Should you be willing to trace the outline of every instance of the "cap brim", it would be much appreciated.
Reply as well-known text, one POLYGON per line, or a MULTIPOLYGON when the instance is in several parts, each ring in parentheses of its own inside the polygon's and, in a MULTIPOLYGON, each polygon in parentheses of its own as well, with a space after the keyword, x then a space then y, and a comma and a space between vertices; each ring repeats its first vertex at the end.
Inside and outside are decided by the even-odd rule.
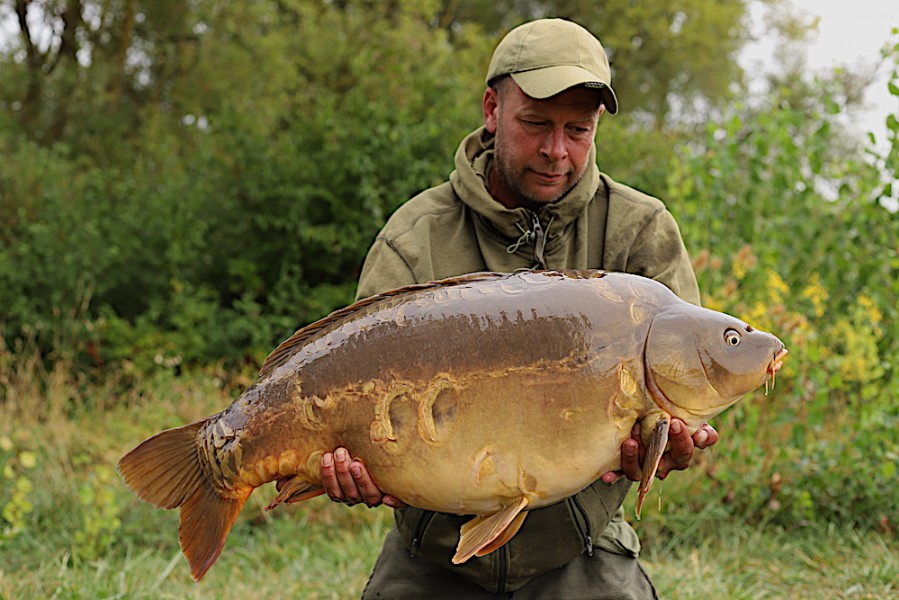
POLYGON ((594 74, 580 67, 572 65, 562 65, 514 73, 510 75, 526 95, 538 99, 545 99, 556 95, 570 88, 581 85, 596 88, 600 93, 607 111, 613 114, 617 113, 618 107, 617 97, 609 84, 601 80, 594 74))

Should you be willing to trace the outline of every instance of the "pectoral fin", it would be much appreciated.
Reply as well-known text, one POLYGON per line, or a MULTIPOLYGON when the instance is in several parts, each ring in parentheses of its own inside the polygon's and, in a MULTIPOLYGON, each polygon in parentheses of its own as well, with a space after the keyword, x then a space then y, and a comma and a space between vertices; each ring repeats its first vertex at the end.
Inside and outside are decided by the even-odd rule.
POLYGON ((271 510, 283 502, 289 503, 295 503, 315 497, 325 493, 325 489, 320 486, 309 482, 302 478, 298 475, 289 480, 281 489, 280 493, 276 497, 264 510, 271 510))
POLYGON ((463 525, 460 531, 461 535, 457 550, 452 560, 453 564, 462 564, 474 556, 483 556, 497 549, 509 541, 515 534, 521 526, 527 513, 525 509, 528 503, 527 497, 522 496, 496 513, 484 516, 477 516, 463 525))
POLYGON ((641 433, 648 430, 648 434, 642 434, 644 443, 647 447, 644 463, 642 467, 642 476, 639 488, 639 493, 636 508, 636 518, 640 518, 642 507, 646 496, 650 490, 662 456, 667 447, 670 422, 670 418, 668 414, 660 412, 646 416, 641 423, 641 433))

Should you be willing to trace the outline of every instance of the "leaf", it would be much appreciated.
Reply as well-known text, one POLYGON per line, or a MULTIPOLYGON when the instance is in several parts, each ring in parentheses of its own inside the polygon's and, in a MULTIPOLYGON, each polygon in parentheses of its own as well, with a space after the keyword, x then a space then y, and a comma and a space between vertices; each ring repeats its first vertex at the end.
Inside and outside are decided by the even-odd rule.
POLYGON ((37 463, 36 459, 36 455, 32 452, 28 451, 24 451, 18 455, 19 461, 22 466, 26 469, 31 469, 35 467, 37 463))
POLYGON ((895 132, 899 132, 899 119, 893 114, 887 115, 886 122, 887 126, 891 131, 895 132))

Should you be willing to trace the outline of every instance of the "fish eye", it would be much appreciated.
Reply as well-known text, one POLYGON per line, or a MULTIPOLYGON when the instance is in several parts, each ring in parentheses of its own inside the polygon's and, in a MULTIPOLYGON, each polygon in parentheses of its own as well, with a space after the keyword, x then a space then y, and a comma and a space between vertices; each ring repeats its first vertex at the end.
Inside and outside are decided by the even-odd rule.
POLYGON ((742 336, 737 330, 733 329, 727 329, 724 334, 724 339, 726 344, 730 346, 738 346, 741 342, 742 336))

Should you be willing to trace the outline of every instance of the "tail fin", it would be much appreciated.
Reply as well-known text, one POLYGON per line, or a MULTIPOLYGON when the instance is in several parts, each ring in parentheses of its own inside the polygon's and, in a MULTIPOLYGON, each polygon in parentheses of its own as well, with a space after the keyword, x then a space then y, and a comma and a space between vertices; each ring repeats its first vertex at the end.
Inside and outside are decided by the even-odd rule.
POLYGON ((190 564, 192 577, 197 581, 202 578, 221 553, 228 534, 251 492, 236 498, 223 497, 209 482, 202 470, 196 444, 197 433, 207 421, 200 421, 186 426, 164 431, 144 441, 119 461, 118 469, 126 484, 143 500, 162 508, 170 509, 180 507, 179 541, 182 549, 190 564))

